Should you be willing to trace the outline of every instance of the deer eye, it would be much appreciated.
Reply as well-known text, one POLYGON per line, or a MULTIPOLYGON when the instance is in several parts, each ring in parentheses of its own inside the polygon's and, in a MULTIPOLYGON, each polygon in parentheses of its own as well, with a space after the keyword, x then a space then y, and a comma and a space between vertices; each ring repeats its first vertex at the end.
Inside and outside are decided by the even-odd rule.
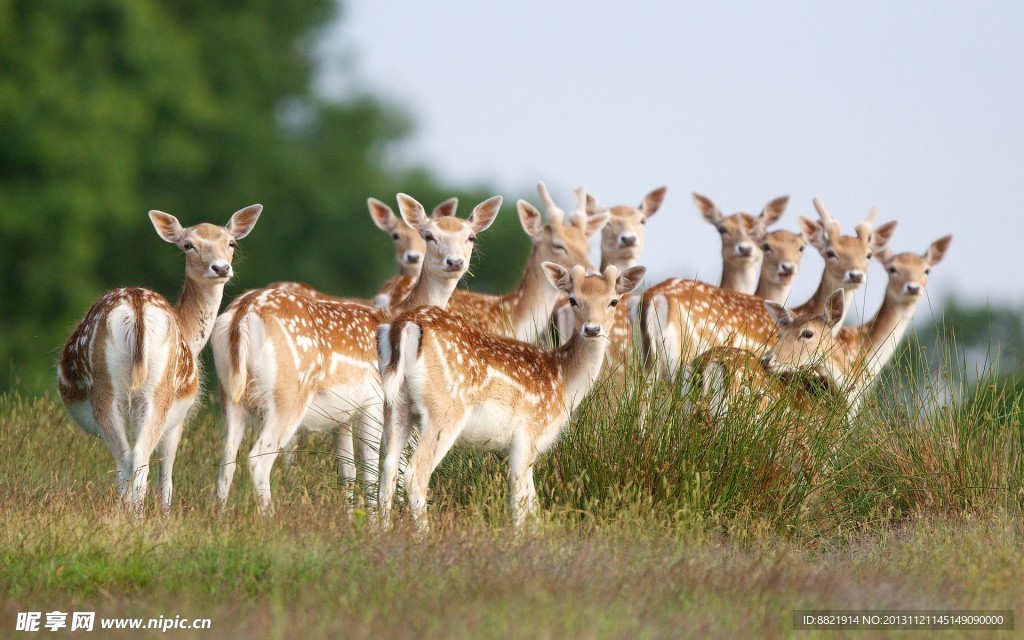
POLYGON ((801 333, 801 337, 805 339, 810 339, 814 337, 814 333, 810 330, 805 330, 801 333))
POLYGON ((475 242, 476 238, 476 236, 474 235, 472 235, 468 237, 468 241, 471 242, 475 242))
POLYGON ((615 307, 616 307, 619 301, 618 299, 614 299, 610 302, 610 306, 614 308, 615 307))
POLYGON ((771 251, 771 247, 768 243, 764 243, 761 248, 765 253, 767 253, 771 251))
POLYGON ((931 274, 930 273, 930 268, 926 268, 924 272, 927 275, 931 274))
POLYGON ((552 247, 554 250, 563 252, 567 254, 568 252, 567 248, 563 245, 559 244, 553 244, 552 247))
POLYGON ((424 240, 427 242, 432 242, 436 241, 435 237, 430 233, 428 233, 424 235, 424 240))
POLYGON ((834 250, 830 249, 826 252, 826 257, 830 259, 834 259, 837 258, 837 254, 834 250))
POLYGON ((576 299, 573 297, 569 297, 569 302, 572 307, 578 307, 578 303, 576 299))
POLYGON ((229 247, 231 247, 233 249, 237 247, 237 242, 233 239, 232 238, 229 242, 229 247))
POLYGON ((400 238, 399 233, 396 232, 392 234, 392 238, 397 241, 400 238))
POLYGON ((724 235, 727 231, 726 227, 722 226, 718 226, 720 227, 717 227, 717 231, 721 234, 724 235))
POLYGON ((869 261, 873 256, 873 254, 872 252, 868 252, 866 257, 869 261))
POLYGON ((805 248, 803 245, 799 247, 799 252, 803 253, 805 248))
POLYGON ((188 241, 184 242, 182 246, 183 250, 188 251, 194 249, 194 247, 193 243, 192 243, 188 241))
POLYGON ((893 274, 894 274, 897 272, 897 268, 894 266, 890 266, 888 269, 888 273, 893 274))

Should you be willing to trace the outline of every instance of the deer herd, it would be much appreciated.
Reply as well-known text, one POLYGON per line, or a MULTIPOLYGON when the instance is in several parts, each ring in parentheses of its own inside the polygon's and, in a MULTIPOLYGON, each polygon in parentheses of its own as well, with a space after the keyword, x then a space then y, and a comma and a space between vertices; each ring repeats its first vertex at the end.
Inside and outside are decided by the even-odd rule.
MULTIPOLYGON (((103 295, 88 311, 65 345, 57 369, 59 392, 72 418, 85 430, 102 438, 114 456, 119 498, 135 516, 143 515, 151 456, 160 447, 159 503, 166 514, 171 506, 173 464, 178 443, 201 388, 200 351, 211 341, 225 435, 216 488, 219 507, 226 507, 246 426, 255 426, 256 439, 246 459, 261 513, 272 511, 271 472, 278 455, 290 452, 300 431, 329 432, 333 437, 345 486, 377 486, 377 495, 366 497, 386 526, 401 474, 413 522, 425 529, 429 477, 455 445, 507 453, 511 514, 517 527, 538 509, 533 465, 555 442, 578 405, 600 380, 607 393, 616 393, 634 356, 648 390, 659 380, 692 387, 719 421, 739 395, 754 396, 763 408, 785 402, 790 410, 810 414, 821 409, 813 392, 787 393, 793 372, 801 372, 844 401, 852 417, 872 383, 895 352, 924 293, 930 269, 942 260, 952 236, 937 239, 921 254, 890 251, 896 221, 875 226, 876 208, 847 235, 818 198, 813 201, 819 219, 799 218, 800 233, 768 229, 782 217, 789 198, 772 199, 759 214, 724 215, 710 199, 694 193, 697 210, 721 234, 722 276, 718 285, 674 277, 639 291, 645 272, 640 263, 646 224, 662 205, 666 188, 653 189, 638 205, 606 208, 580 187, 571 214, 558 207, 542 183, 537 186, 545 214, 523 199, 515 207, 532 246, 519 283, 505 295, 485 295, 456 288, 470 266, 476 237, 488 229, 501 209, 501 196, 484 200, 464 220, 456 217, 457 199, 446 200, 429 213, 406 194, 397 194, 398 216, 384 201, 367 200, 373 223, 392 238, 400 274, 387 281, 373 300, 334 297, 301 283, 279 282, 240 294, 218 315, 237 242, 252 232, 263 208, 255 204, 235 212, 225 226, 203 223, 185 229, 173 215, 151 210, 149 216, 159 236, 185 253, 185 285, 176 305, 143 288, 120 288, 103 295), (889 275, 884 300, 875 317, 859 327, 843 326, 855 291, 864 285, 872 258, 881 264, 889 275), (805 303, 785 307, 807 245, 826 261, 816 292, 805 303), (590 240, 600 233, 600 269, 589 260, 590 240), (414 422, 419 428, 413 451, 405 458, 414 422)), ((644 410, 638 422, 652 422, 644 410)))

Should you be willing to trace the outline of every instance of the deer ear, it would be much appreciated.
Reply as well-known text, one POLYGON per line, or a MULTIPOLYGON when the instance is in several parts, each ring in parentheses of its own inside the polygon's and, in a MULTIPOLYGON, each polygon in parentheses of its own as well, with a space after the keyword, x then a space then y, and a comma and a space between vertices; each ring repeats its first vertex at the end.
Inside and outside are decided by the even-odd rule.
POLYGON ((167 242, 173 244, 177 244, 183 236, 183 229, 178 220, 172 215, 156 210, 151 210, 148 214, 159 236, 167 242))
POLYGON ((882 252, 888 245, 895 231, 897 225, 897 221, 891 221, 882 225, 873 231, 870 240, 870 250, 874 253, 882 252))
POLYGON ((932 243, 924 254, 924 258, 933 266, 941 262, 953 238, 953 235, 947 235, 932 243))
POLYGON ((517 209, 522 227, 528 236, 535 240, 539 240, 542 236, 544 228, 540 213, 531 203, 521 199, 517 203, 517 209))
POLYGON ((494 196, 477 205, 469 216, 468 221, 471 225, 475 233, 479 233, 490 227, 499 212, 503 200, 501 196, 494 196))
POLYGON ((455 216, 458 204, 458 197, 452 197, 439 204, 432 210, 431 217, 435 218, 455 216))
POLYGON ((616 293, 622 295, 636 289, 640 284, 643 279, 646 272, 646 267, 640 266, 634 266, 619 274, 616 280, 616 293))
POLYGON ((775 199, 768 203, 762 211, 759 217, 762 224, 766 227, 776 223, 782 216, 788 204, 789 196, 787 195, 775 199))
POLYGON ((397 200, 400 212, 403 219, 409 226, 421 233, 422 233, 430 226, 430 220, 427 216, 423 205, 409 195, 400 192, 397 196, 397 200))
POLYGON ((387 204, 375 198, 371 197, 367 199, 367 205, 372 219, 376 226, 383 231, 390 233, 393 231, 399 222, 398 218, 387 204))
POLYGON ((611 215, 608 211, 604 211, 587 217, 585 221, 584 232, 587 238, 592 237, 603 229, 610 219, 611 215))
POLYGON ((823 313, 823 318, 827 326, 835 328, 840 325, 845 313, 845 291, 841 288, 834 291, 827 300, 823 313))
POLYGON ((693 197, 695 203, 699 211, 706 221, 712 224, 717 224, 722 220, 723 216, 721 212, 714 204, 711 200, 704 196, 694 192, 693 197))
POLYGON ((778 327, 783 328, 790 326, 795 319, 793 313, 782 305, 770 300, 765 300, 764 305, 767 312, 778 327))
POLYGON ((254 204, 235 212, 231 217, 226 227, 235 239, 241 239, 248 235, 255 225, 264 207, 260 204, 254 204))
POLYGON ((572 277, 569 271, 563 267, 553 262, 543 262, 542 267, 546 276, 551 284, 556 288, 566 293, 572 292, 572 277))
POLYGON ((827 241, 824 228, 819 222, 800 216, 798 219, 802 234, 805 240, 812 246, 816 248, 819 252, 824 251, 827 246, 827 241))
POLYGON ((667 187, 663 186, 653 190, 645 196, 639 208, 644 215, 645 219, 654 215, 660 208, 664 200, 667 191, 667 187))

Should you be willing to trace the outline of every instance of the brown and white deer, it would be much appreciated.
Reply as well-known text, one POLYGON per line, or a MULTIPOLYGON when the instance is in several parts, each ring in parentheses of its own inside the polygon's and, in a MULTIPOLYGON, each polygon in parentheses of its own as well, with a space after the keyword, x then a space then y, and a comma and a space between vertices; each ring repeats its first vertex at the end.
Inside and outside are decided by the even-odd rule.
POLYGON ((803 253, 809 239, 804 233, 797 234, 787 230, 776 230, 764 234, 759 242, 763 256, 757 288, 754 293, 754 297, 770 300, 782 304, 787 301, 802 261, 803 253))
POLYGON ((449 308, 473 326, 484 331, 535 343, 544 330, 562 294, 549 285, 541 265, 545 262, 552 262, 568 269, 577 264, 592 268, 589 256, 589 239, 604 227, 611 215, 607 213, 588 216, 586 212, 586 193, 581 187, 575 191, 576 211, 569 217, 555 204, 542 181, 537 188, 547 208, 547 223, 543 222, 539 211, 526 201, 520 200, 517 205, 520 221, 532 244, 524 272, 517 286, 509 293, 499 296, 456 290, 451 297, 449 308))
POLYGON ((812 411, 823 396, 830 401, 844 392, 848 365, 845 354, 836 339, 845 311, 845 297, 842 289, 838 289, 828 298, 822 314, 798 315, 774 301, 764 300, 764 307, 778 327, 774 346, 761 352, 726 346, 713 347, 700 355, 692 362, 692 375, 701 396, 700 400, 709 420, 717 425, 739 401, 753 412, 750 417, 755 422, 767 412, 790 408, 803 413, 812 411))
MULTIPOLYGON (((390 312, 353 303, 315 300, 271 288, 244 293, 217 320, 213 337, 214 356, 219 378, 226 433, 223 459, 218 480, 218 500, 223 508, 228 496, 247 416, 262 413, 262 424, 248 460, 261 511, 266 512, 271 508, 270 473, 279 451, 289 443, 299 428, 335 433, 343 482, 356 478, 356 439, 362 464, 358 470, 369 483, 375 482, 382 407, 376 352, 376 329, 390 312)), ((397 198, 402 216, 425 240, 425 257, 421 274, 408 298, 392 310, 401 311, 427 305, 445 306, 458 281, 468 268, 476 235, 489 227, 500 209, 501 198, 496 196, 479 204, 466 221, 454 217, 428 218, 421 204, 401 193, 397 198)))
MULTIPOLYGON (((669 279, 647 290, 641 303, 642 333, 647 370, 671 380, 684 366, 705 350, 717 346, 733 346, 755 351, 774 342, 775 324, 765 310, 761 299, 686 279, 669 279)), ((821 224, 800 217, 800 223, 805 235, 825 260, 825 268, 818 289, 812 297, 793 311, 798 315, 820 314, 833 290, 843 288, 846 298, 845 311, 850 309, 854 291, 864 284, 871 256, 886 247, 896 227, 895 220, 873 230, 873 221, 878 209, 873 209, 866 220, 856 225, 856 236, 842 236, 839 224, 829 214, 819 199, 814 200, 822 220, 821 224)))
POLYGON ((791 381, 808 382, 816 388, 815 380, 823 381, 832 395, 841 394, 851 413, 856 411, 879 374, 891 358, 907 329, 917 305, 924 294, 931 268, 942 260, 953 238, 948 235, 932 243, 922 255, 911 253, 894 254, 887 247, 874 256, 886 269, 888 282, 883 303, 873 319, 858 327, 842 327, 833 320, 844 314, 838 309, 840 290, 835 291, 822 316, 798 316, 776 304, 765 301, 766 308, 779 327, 778 339, 762 358, 757 353, 730 347, 717 347, 701 355, 694 363, 694 372, 705 381, 705 396, 713 396, 719 408, 728 402, 728 397, 738 392, 759 394, 762 409, 784 398, 807 405, 794 407, 802 411, 813 410, 816 397, 798 386, 794 397, 791 381))
POLYGON ((454 444, 508 452, 511 511, 517 527, 537 508, 532 468, 538 456, 550 448, 577 406, 592 388, 601 368, 607 345, 606 331, 621 296, 638 285, 646 269, 636 266, 620 274, 613 265, 602 274, 586 275, 583 266, 576 266, 570 271, 550 262, 542 265, 550 283, 568 296, 576 317, 576 330, 567 343, 552 351, 471 328, 456 314, 437 308, 423 308, 402 314, 379 330, 378 341, 385 400, 394 410, 385 427, 384 459, 379 492, 379 505, 386 524, 397 483, 399 460, 409 435, 408 414, 413 407, 423 417, 419 441, 406 469, 404 482, 414 520, 425 530, 427 490, 431 474, 454 444))
MULTIPOLYGON (((608 213, 609 220, 602 230, 601 245, 601 271, 608 266, 615 266, 622 272, 638 264, 645 245, 646 222, 662 207, 668 187, 662 186, 649 192, 636 207, 624 205, 603 208, 591 194, 587 194, 587 215, 594 216, 608 213)), ((609 347, 605 360, 605 370, 622 371, 625 363, 633 352, 633 319, 639 306, 640 297, 636 292, 624 296, 621 304, 617 306, 614 321, 608 329, 609 347)), ((556 309, 554 317, 558 335, 567 339, 572 334, 575 322, 573 312, 567 301, 563 301, 556 309)))
POLYGON ((101 436, 115 459, 118 494, 138 516, 143 514, 151 455, 159 443, 163 454, 159 484, 160 503, 165 512, 171 508, 173 464, 185 421, 196 399, 200 384, 199 353, 206 344, 223 295, 224 286, 233 273, 231 264, 237 240, 249 234, 259 217, 263 206, 255 204, 234 213, 225 227, 203 223, 184 229, 174 216, 155 210, 148 214, 159 236, 185 253, 186 275, 182 294, 174 307, 158 293, 142 288, 120 288, 104 294, 90 309, 65 346, 58 367, 59 394, 73 419, 88 433, 101 436))
MULTIPOLYGON (((283 281, 270 284, 265 288, 275 288, 312 298, 338 301, 342 300, 384 308, 390 306, 392 302, 401 302, 411 291, 420 273, 425 246, 424 242, 419 233, 397 216, 387 204, 371 196, 367 201, 368 208, 374 224, 392 238, 394 245, 395 260, 399 267, 400 273, 386 281, 372 301, 349 297, 339 297, 324 293, 305 283, 290 281, 283 281)), ((452 197, 436 206, 431 214, 433 218, 455 216, 459 199, 452 197)))
POLYGON ((726 216, 719 209, 710 199, 697 193, 693 193, 694 202, 705 220, 716 227, 721 236, 723 266, 719 288, 750 295, 757 289, 758 266, 762 257, 761 240, 769 227, 780 219, 788 203, 788 195, 774 199, 765 206, 759 216, 755 216, 741 212, 726 216))

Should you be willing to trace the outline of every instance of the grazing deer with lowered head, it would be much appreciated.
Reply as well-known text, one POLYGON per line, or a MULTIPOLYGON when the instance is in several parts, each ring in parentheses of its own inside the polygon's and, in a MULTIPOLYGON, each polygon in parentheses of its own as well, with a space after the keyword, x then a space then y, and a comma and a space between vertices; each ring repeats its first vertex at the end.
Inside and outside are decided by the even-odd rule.
POLYGON ((186 277, 181 297, 173 307, 159 294, 143 288, 120 288, 107 293, 94 303, 65 346, 58 367, 59 393, 71 416, 85 431, 102 437, 115 459, 118 493, 138 516, 143 514, 151 455, 159 443, 163 454, 159 485, 162 510, 170 511, 173 464, 185 421, 197 397, 200 384, 199 354, 207 341, 223 295, 224 286, 233 274, 231 265, 236 243, 253 229, 263 207, 254 204, 233 214, 225 227, 204 223, 183 229, 176 217, 156 210, 148 213, 159 236, 185 253, 186 277))
MULTIPOLYGON (((270 473, 279 451, 289 443, 299 428, 334 432, 343 482, 356 478, 355 451, 358 440, 363 476, 371 484, 375 479, 382 408, 379 376, 376 366, 376 328, 390 312, 353 303, 311 299, 275 289, 261 289, 242 294, 217 320, 213 337, 214 356, 220 382, 221 402, 226 430, 224 453, 218 481, 218 501, 225 506, 235 469, 237 454, 248 415, 262 413, 262 424, 249 458, 249 466, 262 513, 271 509, 270 473)), ((429 218, 421 205, 408 195, 398 194, 399 207, 404 220, 421 235, 426 247, 421 274, 408 298, 393 309, 397 312, 426 305, 443 306, 468 268, 476 235, 489 227, 500 209, 501 197, 493 197, 478 205, 466 221, 451 217, 429 218)))
POLYGON ((517 286, 509 293, 502 296, 488 295, 460 290, 454 291, 448 307, 472 326, 483 331, 535 343, 546 326, 562 294, 550 286, 541 265, 545 262, 552 262, 568 269, 577 264, 592 268, 588 255, 590 238, 604 227, 610 214, 586 215, 586 193, 581 187, 575 191, 577 210, 569 217, 554 202, 542 181, 537 188, 547 208, 547 223, 543 222, 539 211, 526 201, 520 200, 517 205, 520 221, 532 244, 525 270, 517 286))
POLYGON ((402 314, 379 330, 378 341, 385 400, 392 408, 392 419, 385 424, 384 458, 378 502, 386 523, 395 491, 399 460, 409 435, 408 413, 413 406, 422 417, 421 434, 405 472, 405 486, 413 517, 425 530, 427 490, 431 474, 454 444, 508 452, 511 508, 514 523, 518 526, 537 508, 532 468, 538 456, 552 446, 570 415, 591 389, 600 371, 607 346, 606 332, 620 298, 639 283, 646 269, 636 266, 620 274, 613 265, 602 274, 586 275, 583 266, 576 266, 570 271, 550 262, 542 265, 550 283, 568 296, 576 317, 576 331, 567 342, 552 352, 533 345, 479 331, 467 325, 459 316, 438 308, 423 308, 402 314))
MULTIPOLYGON (((389 206, 381 201, 371 197, 367 202, 370 215, 376 226, 393 238, 395 258, 401 273, 386 281, 379 292, 372 301, 349 297, 338 297, 323 293, 307 284, 298 282, 286 281, 272 283, 265 288, 275 288, 312 298, 338 301, 342 300, 384 308, 390 306, 392 302, 401 302, 411 291, 420 273, 425 247, 425 243, 418 233, 393 212, 389 206)), ((455 215, 459 199, 453 197, 446 200, 433 209, 431 216, 435 218, 455 215)))
POLYGON ((694 202, 705 220, 716 227, 721 236, 723 265, 719 288, 749 295, 755 292, 757 285, 758 265, 762 257, 761 240, 769 227, 780 219, 788 203, 788 196, 783 196, 770 201, 757 217, 742 212, 725 216, 711 200, 697 193, 693 193, 694 202))
MULTIPOLYGON (((641 303, 643 351, 648 371, 671 380, 682 367, 704 351, 715 346, 733 346, 755 351, 774 343, 776 325, 765 310, 761 299, 714 287, 694 280, 669 279, 647 290, 641 303)), ((825 267, 818 289, 809 300, 793 310, 798 315, 813 315, 821 312, 832 292, 841 287, 845 294, 844 312, 850 309, 854 291, 864 284, 871 256, 886 247, 896 227, 895 220, 873 229, 877 208, 873 209, 866 220, 857 224, 855 236, 842 236, 839 224, 829 214, 820 200, 814 199, 822 223, 799 218, 804 234, 825 260, 825 267)))

